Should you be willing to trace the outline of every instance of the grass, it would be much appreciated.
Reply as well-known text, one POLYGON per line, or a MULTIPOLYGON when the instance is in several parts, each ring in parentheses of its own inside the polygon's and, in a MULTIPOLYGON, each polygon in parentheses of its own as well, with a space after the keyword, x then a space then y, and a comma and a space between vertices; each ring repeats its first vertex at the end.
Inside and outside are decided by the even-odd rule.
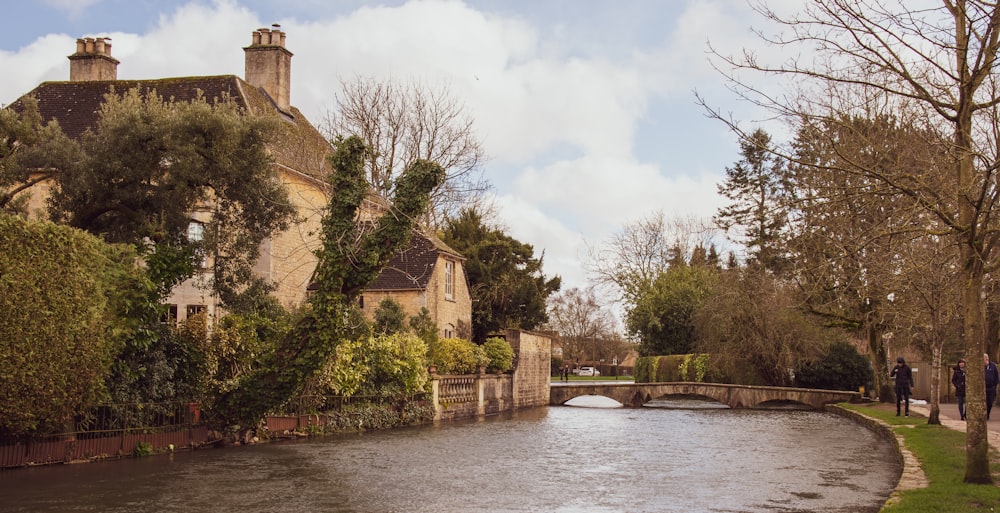
MULTIPOLYGON (((965 467, 965 433, 939 425, 929 425, 925 417, 896 417, 894 412, 863 405, 841 404, 845 408, 856 411, 866 416, 878 419, 890 425, 895 433, 903 437, 905 446, 919 460, 929 483, 929 487, 901 492, 899 501, 882 509, 882 513, 957 513, 1000 512, 1000 487, 993 485, 977 485, 964 483, 965 467)), ((1000 467, 995 450, 991 449, 991 472, 997 482, 1000 467)))

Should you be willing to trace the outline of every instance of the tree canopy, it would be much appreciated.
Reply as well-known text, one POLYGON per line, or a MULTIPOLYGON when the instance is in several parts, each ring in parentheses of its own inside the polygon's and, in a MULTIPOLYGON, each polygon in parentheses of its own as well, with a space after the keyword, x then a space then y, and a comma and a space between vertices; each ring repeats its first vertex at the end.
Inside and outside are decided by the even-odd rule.
POLYGON ((11 108, 0 109, 0 211, 26 213, 27 203, 33 187, 50 179, 60 173, 71 172, 80 159, 79 146, 65 135, 55 121, 43 124, 36 98, 27 97, 23 100, 24 108, 19 112, 11 108))
POLYGON ((648 288, 644 289, 635 304, 627 310, 625 323, 628 332, 639 340, 639 353, 644 356, 686 354, 691 352, 696 342, 695 315, 704 303, 714 292, 719 280, 718 269, 708 266, 684 266, 672 266, 659 275, 648 288))
POLYGON ((135 89, 107 94, 102 104, 97 125, 82 137, 83 160, 71 172, 59 173, 49 201, 53 219, 104 237, 107 241, 131 243, 154 255, 151 259, 165 264, 159 267, 166 290, 192 274, 197 260, 211 267, 212 285, 224 303, 232 302, 238 294, 256 281, 252 269, 260 242, 274 232, 285 228, 295 212, 272 164, 266 143, 281 126, 274 118, 252 115, 226 99, 212 103, 200 97, 188 102, 176 102, 135 89), (204 226, 192 233, 192 223, 204 226))
POLYGON ((516 240, 499 229, 484 224, 481 214, 472 209, 463 209, 457 217, 448 219, 441 235, 441 240, 467 258, 464 264, 473 305, 472 318, 473 341, 481 344, 490 336, 507 329, 533 330, 547 321, 546 301, 549 295, 559 290, 561 283, 560 277, 547 278, 542 271, 543 257, 535 258, 533 246, 516 240))

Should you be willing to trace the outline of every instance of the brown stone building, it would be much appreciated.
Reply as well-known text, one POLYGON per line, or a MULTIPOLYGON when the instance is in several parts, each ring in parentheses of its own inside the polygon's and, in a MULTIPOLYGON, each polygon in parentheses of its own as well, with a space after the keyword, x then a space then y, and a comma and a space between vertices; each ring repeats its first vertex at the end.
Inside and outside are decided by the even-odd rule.
POLYGON ((362 297, 362 308, 370 318, 381 301, 387 297, 391 297, 401 304, 408 316, 415 316, 424 308, 428 309, 432 319, 436 320, 441 336, 448 338, 461 335, 467 338, 471 332, 461 333, 463 325, 465 330, 471 330, 471 300, 463 266, 464 258, 433 235, 425 233, 416 233, 409 247, 395 256, 374 282, 366 290, 362 297))
MULTIPOLYGON (((329 191, 325 178, 329 170, 326 158, 333 152, 332 146, 290 101, 290 74, 292 53, 285 48, 286 34, 277 26, 254 30, 250 46, 245 47, 245 78, 229 75, 138 80, 117 80, 118 60, 112 57, 110 40, 105 38, 78 39, 75 53, 70 56, 70 81, 44 82, 26 94, 36 98, 43 120, 57 120, 67 136, 78 138, 97 122, 99 109, 106 94, 138 89, 143 92, 154 91, 161 97, 178 101, 189 101, 200 95, 209 100, 228 98, 251 114, 279 116, 285 126, 269 147, 281 180, 298 212, 297 219, 288 230, 275 234, 261 245, 255 272, 276 285, 275 296, 287 307, 302 303, 316 263, 314 251, 320 246, 316 236, 329 191)), ((431 236, 415 237, 411 247, 403 251, 366 294, 366 312, 387 294, 395 296, 412 315, 427 307, 444 337, 454 333, 457 325, 471 320, 471 303, 460 256, 431 236)), ((176 288, 168 300, 175 318, 181 320, 194 313, 203 311, 215 317, 218 301, 203 285, 205 280, 203 275, 194 277, 176 288)), ((40 212, 47 196, 45 183, 30 190, 29 210, 40 212)), ((192 232, 210 215, 206 212, 191 212, 192 232)), ((21 99, 10 106, 18 109, 21 99)))

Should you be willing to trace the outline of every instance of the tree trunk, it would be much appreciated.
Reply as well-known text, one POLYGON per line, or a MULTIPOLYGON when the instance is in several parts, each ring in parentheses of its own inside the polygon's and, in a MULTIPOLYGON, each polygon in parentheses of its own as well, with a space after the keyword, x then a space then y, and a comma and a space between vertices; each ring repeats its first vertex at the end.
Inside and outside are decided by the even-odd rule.
POLYGON ((937 338, 932 345, 932 356, 930 402, 929 400, 930 410, 928 420, 928 424, 941 424, 940 417, 940 392, 941 380, 942 348, 941 338, 937 338))
POLYGON ((882 339, 880 330, 873 324, 869 324, 867 328, 868 342, 874 370, 874 387, 880 402, 892 402, 896 399, 888 376, 889 372, 888 365, 888 357, 886 347, 882 339))
POLYGON ((962 291, 962 311, 964 320, 965 356, 968 363, 966 396, 967 402, 967 413, 966 442, 967 454, 965 482, 983 484, 993 483, 989 468, 988 454, 989 450, 986 417, 985 373, 981 364, 985 348, 985 336, 983 294, 984 267, 981 253, 981 235, 978 229, 977 211, 972 198, 974 170, 972 155, 970 150, 971 116, 966 120, 966 115, 960 115, 956 135, 956 148, 964 150, 958 161, 959 207, 959 218, 961 225, 967 227, 965 231, 960 233, 960 251, 962 291))

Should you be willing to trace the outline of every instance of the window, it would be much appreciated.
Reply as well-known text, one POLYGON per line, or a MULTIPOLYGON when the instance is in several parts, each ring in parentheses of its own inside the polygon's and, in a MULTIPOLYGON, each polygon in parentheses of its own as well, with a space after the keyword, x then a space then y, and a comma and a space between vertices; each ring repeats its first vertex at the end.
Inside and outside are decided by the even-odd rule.
POLYGON ((450 260, 445 260, 445 299, 450 300, 454 300, 455 262, 450 260))
POLYGON ((455 335, 454 326, 450 324, 449 324, 444 327, 444 338, 454 338, 455 335))
POLYGON ((191 318, 192 316, 206 312, 206 307, 203 305, 187 305, 186 312, 187 318, 191 318))
POLYGON ((177 324, 178 305, 174 304, 169 304, 161 316, 161 323, 173 325, 177 324))
POLYGON ((207 267, 207 262, 204 249, 201 244, 204 240, 205 224, 197 221, 191 221, 188 226, 187 233, 188 242, 194 243, 195 247, 194 258, 194 263, 197 268, 203 268, 207 267))
POLYGON ((204 239, 204 224, 200 222, 196 221, 191 221, 188 226, 187 237, 189 242, 202 242, 204 239))

